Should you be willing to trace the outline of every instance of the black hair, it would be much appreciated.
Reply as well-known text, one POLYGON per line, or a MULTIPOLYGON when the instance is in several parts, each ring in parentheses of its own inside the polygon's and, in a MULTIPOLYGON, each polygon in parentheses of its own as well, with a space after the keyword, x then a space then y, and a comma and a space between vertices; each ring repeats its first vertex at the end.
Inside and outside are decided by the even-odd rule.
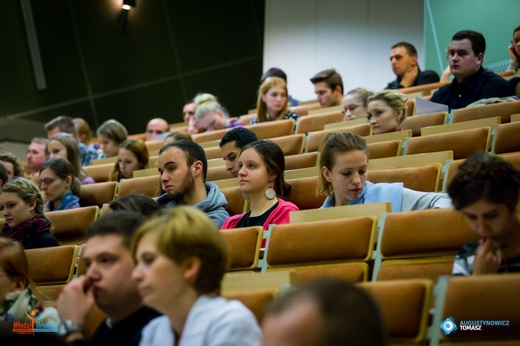
POLYGON ((122 244, 129 249, 133 235, 138 228, 146 221, 146 217, 140 213, 129 211, 114 211, 99 218, 90 225, 86 232, 87 238, 91 238, 95 236, 117 235, 123 238, 122 244))
POLYGON ((471 30, 463 30, 454 34, 451 41, 459 41, 464 39, 468 39, 471 42, 473 51, 475 56, 481 53, 484 54, 486 49, 486 41, 483 35, 479 32, 471 30))
POLYGON ((191 141, 185 140, 181 140, 170 143, 168 143, 162 146, 159 152, 160 155, 166 150, 172 147, 176 147, 182 150, 185 154, 188 167, 191 167, 192 164, 197 161, 201 161, 203 165, 203 181, 206 182, 207 173, 207 169, 208 165, 206 155, 204 149, 197 143, 191 141))
POLYGON ((230 142, 235 141, 235 146, 240 149, 249 144, 253 142, 259 140, 256 134, 250 130, 246 128, 242 127, 236 127, 226 133, 222 138, 219 144, 220 147, 230 142))

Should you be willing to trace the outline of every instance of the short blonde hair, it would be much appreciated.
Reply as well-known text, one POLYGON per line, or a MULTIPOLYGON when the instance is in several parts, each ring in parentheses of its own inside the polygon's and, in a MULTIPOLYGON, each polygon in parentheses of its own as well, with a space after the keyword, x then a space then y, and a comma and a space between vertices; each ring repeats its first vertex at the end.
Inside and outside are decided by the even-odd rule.
POLYGON ((203 93, 196 96, 194 100, 196 107, 195 115, 194 116, 196 120, 202 120, 206 114, 206 113, 211 112, 221 111, 224 117, 228 118, 229 116, 227 112, 223 106, 218 102, 217 97, 211 94, 207 93, 203 93))
POLYGON ((220 293, 221 281, 229 265, 229 257, 226 243, 220 232, 207 215, 194 207, 188 206, 178 206, 161 216, 153 218, 141 226, 133 236, 131 250, 134 257, 140 240, 146 234, 155 234, 157 241, 156 246, 160 253, 179 264, 191 257, 197 257, 201 263, 194 285, 195 290, 200 294, 220 293))
POLYGON ((399 120, 398 118, 398 123, 402 123, 407 115, 407 107, 406 102, 408 99, 406 95, 395 90, 383 90, 369 97, 367 101, 369 103, 373 101, 380 100, 384 101, 387 105, 395 111, 403 110, 403 115, 399 120))

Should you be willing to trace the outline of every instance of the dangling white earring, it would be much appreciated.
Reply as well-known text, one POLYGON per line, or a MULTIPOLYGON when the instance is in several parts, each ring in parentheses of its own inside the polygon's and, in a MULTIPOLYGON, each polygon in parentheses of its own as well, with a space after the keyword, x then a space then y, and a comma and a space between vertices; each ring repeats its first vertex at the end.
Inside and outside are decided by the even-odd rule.
POLYGON ((276 193, 274 189, 271 187, 270 187, 266 189, 264 193, 266 198, 270 200, 272 200, 276 197, 276 193))
POLYGON ((245 200, 249 200, 250 198, 247 194, 243 193, 242 192, 242 196, 245 200))

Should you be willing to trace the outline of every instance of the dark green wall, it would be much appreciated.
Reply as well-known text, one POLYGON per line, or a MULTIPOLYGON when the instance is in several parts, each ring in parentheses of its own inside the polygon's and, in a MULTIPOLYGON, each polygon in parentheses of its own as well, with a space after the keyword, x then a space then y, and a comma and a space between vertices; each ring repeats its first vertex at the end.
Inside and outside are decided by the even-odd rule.
MULTIPOLYGON (((37 91, 25 30, 20 0, 0 0, 0 120, 22 119, 45 122, 61 114, 85 118, 94 130, 106 119, 115 118, 124 123, 130 133, 144 132, 146 122, 152 117, 164 117, 171 123, 181 121, 181 109, 184 101, 193 97, 199 92, 208 92, 216 95, 233 116, 243 114, 255 105, 258 81, 262 71, 264 8, 264 0, 231 0, 221 1, 137 0, 137 7, 128 13, 126 31, 121 33, 118 26, 121 14, 121 0, 35 0, 31 2, 47 86, 45 90, 37 91)), ((8 139, 16 140, 17 134, 11 134, 8 139)))
MULTIPOLYGON (((441 73, 448 64, 446 56, 446 49, 451 41, 452 36, 458 31, 468 29, 481 32, 486 39, 487 48, 485 54, 484 65, 495 64, 509 59, 508 47, 512 38, 513 29, 520 24, 520 0, 514 0, 425 0, 425 68, 434 70, 441 73)), ((507 61, 502 70, 508 67, 507 61)))

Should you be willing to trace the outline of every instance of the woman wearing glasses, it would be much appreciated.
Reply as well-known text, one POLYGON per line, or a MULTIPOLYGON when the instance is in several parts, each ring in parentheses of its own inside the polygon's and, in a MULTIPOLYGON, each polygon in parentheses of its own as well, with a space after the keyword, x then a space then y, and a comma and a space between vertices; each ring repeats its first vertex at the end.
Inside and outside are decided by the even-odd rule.
POLYGON ((74 170, 72 164, 62 158, 53 159, 47 160, 41 169, 38 184, 40 189, 45 195, 47 201, 45 206, 46 211, 64 210, 69 209, 79 208, 80 181, 74 176, 74 170))
POLYGON ((38 187, 31 181, 24 178, 17 178, 12 181, 5 184, 0 193, 0 206, 3 210, 3 216, 5 220, 4 227, 0 233, 0 237, 6 237, 21 242, 25 249, 57 246, 59 245, 56 239, 50 232, 51 225, 49 220, 44 215, 44 205, 38 187))
POLYGON ((372 92, 363 88, 356 88, 346 93, 343 99, 343 106, 345 111, 345 115, 347 120, 352 120, 356 119, 367 118, 368 114, 367 110, 368 102, 368 98, 374 94, 372 92))

